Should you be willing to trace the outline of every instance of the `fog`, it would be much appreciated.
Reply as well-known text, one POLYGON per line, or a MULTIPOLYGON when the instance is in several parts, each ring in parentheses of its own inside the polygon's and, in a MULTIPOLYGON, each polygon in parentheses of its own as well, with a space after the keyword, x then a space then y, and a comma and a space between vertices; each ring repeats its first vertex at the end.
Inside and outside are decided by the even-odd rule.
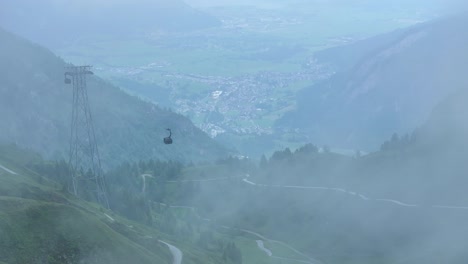
POLYGON ((263 0, 249 1, 219 0, 84 0, 0 1, 0 263, 179 263, 274 264, 282 263, 351 264, 467 263, 468 167, 468 80, 465 72, 468 59, 468 4, 462 0, 360 1, 330 0, 263 0))

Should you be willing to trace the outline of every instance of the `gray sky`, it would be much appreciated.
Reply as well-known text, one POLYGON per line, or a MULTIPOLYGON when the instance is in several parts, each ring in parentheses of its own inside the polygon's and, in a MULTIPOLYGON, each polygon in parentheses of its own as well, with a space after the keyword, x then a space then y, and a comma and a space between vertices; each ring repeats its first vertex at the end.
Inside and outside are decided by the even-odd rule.
MULTIPOLYGON (((345 0, 215 0, 187 0, 184 2, 197 7, 204 7, 228 5, 252 5, 262 7, 279 7, 289 5, 293 2, 309 3, 312 5, 318 3, 325 3, 336 4, 340 3, 347 4, 361 4, 365 3, 370 4, 375 4, 376 1, 372 0, 355 0, 351 1, 345 0)), ((413 5, 420 5, 421 7, 433 5, 448 10, 457 11, 461 8, 468 8, 468 3, 466 0, 379 0, 378 3, 383 7, 388 4, 395 4, 396 1, 403 6, 406 5, 410 6, 413 5)))

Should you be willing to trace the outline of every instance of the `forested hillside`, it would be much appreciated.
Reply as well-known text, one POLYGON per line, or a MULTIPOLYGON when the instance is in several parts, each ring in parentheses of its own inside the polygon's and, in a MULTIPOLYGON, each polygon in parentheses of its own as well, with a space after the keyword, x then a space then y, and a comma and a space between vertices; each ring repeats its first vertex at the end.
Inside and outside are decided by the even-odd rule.
MULTIPOLYGON (((64 84, 64 68, 67 64, 49 51, 0 29, 0 111, 1 115, 0 130, 0 142, 7 143, 12 142, 24 147, 32 149, 46 156, 58 159, 67 157, 71 120, 72 86, 64 84)), ((169 111, 161 109, 154 105, 131 96, 97 77, 93 76, 88 79, 88 94, 99 146, 104 164, 107 167, 125 161, 154 158, 169 159, 185 162, 213 159, 224 155, 226 150, 193 125, 189 119, 169 111), (165 128, 172 128, 175 143, 169 147, 162 144, 162 138, 167 136, 165 128)))

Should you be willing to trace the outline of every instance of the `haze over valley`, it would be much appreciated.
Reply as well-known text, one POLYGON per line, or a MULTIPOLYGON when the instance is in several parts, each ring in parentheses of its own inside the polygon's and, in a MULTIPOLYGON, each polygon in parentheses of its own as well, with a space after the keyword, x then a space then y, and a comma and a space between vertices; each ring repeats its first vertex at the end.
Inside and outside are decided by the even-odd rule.
POLYGON ((0 263, 55 263, 292 264, 299 263, 322 264, 460 264, 467 263, 468 177, 468 80, 465 73, 468 59, 468 6, 464 1, 420 0, 403 1, 279 0, 235 1, 188 0, 46 1, 0 1, 0 263))
MULTIPOLYGON (((261 1, 250 4, 239 2, 211 4, 207 1, 183 4, 170 1, 127 3, 121 0, 108 9, 109 3, 105 1, 95 5, 76 4, 68 5, 47 1, 36 8, 54 10, 54 16, 44 16, 45 12, 35 12, 33 19, 26 20, 20 16, 19 4, 5 4, 5 10, 10 10, 3 19, 5 25, 40 43, 46 44, 64 58, 75 63, 94 65, 97 73, 129 92, 189 117, 196 125, 215 139, 238 150, 244 155, 260 156, 262 152, 272 153, 277 147, 283 147, 294 138, 296 147, 311 141, 321 144, 333 145, 337 148, 349 148, 351 145, 335 144, 329 140, 311 136, 309 132, 296 131, 300 126, 285 129, 277 127, 277 121, 287 113, 295 109, 297 92, 306 87, 334 75, 338 69, 330 67, 328 61, 316 60, 315 52, 329 47, 340 46, 382 33, 409 26, 436 18, 448 12, 437 0, 425 4, 401 2, 389 8, 366 1, 355 4, 345 4, 339 1, 297 1, 287 4, 280 1, 261 1), (268 146, 275 146, 259 151, 249 147, 259 135, 266 136, 268 146), (59 16, 64 26, 54 26, 53 18, 59 16), (35 26, 50 33, 52 37, 37 33, 35 26), (137 19, 128 19, 131 12, 140 14, 137 19), (83 26, 75 21, 81 17, 86 18, 83 26), (31 21, 42 21, 37 25, 32 25, 31 21), (123 15, 127 9, 132 11, 123 15)), ((376 150, 376 144, 360 146, 367 150, 376 150)))

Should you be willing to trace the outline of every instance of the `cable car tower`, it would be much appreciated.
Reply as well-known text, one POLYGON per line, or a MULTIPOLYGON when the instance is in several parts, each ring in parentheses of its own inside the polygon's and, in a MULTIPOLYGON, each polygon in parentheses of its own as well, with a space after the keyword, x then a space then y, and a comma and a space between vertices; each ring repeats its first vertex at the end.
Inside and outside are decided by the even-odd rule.
POLYGON ((73 90, 72 118, 71 129, 69 160, 71 182, 68 187, 69 191, 79 198, 88 199, 94 196, 99 203, 105 208, 109 208, 109 204, 106 191, 106 185, 101 166, 100 158, 97 145, 88 99, 86 81, 86 75, 92 75, 91 66, 73 66, 67 67, 64 75, 66 84, 72 84, 73 90))

